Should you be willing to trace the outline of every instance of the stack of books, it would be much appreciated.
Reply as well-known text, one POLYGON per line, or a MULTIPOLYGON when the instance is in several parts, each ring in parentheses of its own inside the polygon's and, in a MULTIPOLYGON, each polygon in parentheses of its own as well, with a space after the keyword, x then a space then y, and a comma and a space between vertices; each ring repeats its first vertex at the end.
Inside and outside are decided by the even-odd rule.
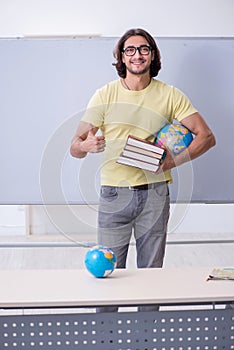
POLYGON ((212 270, 212 271, 209 275, 207 279, 207 281, 210 280, 230 280, 234 281, 234 268, 216 268, 212 270))
POLYGON ((151 142, 129 135, 124 148, 117 161, 117 162, 121 164, 139 168, 141 169, 150 171, 155 173, 159 169, 161 161, 162 161, 166 154, 166 150, 162 147, 151 142))

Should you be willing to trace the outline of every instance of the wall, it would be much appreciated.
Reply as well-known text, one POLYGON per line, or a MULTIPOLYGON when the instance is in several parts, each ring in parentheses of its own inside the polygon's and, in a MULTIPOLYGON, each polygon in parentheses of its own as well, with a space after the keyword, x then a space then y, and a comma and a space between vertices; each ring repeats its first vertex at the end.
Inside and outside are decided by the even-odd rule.
MULTIPOLYGON (((99 169, 102 155, 91 155, 79 161, 71 157, 69 153, 70 143, 78 123, 93 92, 100 86, 117 77, 116 71, 112 65, 113 60, 112 51, 116 43, 117 38, 15 39, 0 39, 0 94, 2 101, 0 105, 0 115, 3 135, 0 139, 0 149, 7 149, 0 153, 0 163, 2 167, 0 186, 0 204, 39 204, 43 202, 55 204, 83 204, 97 201, 99 189, 99 169), (98 69, 93 63, 93 52, 98 52, 98 69)), ((157 38, 162 58, 163 66, 159 73, 158 79, 177 87, 190 96, 195 107, 200 110, 216 136, 218 146, 211 149, 209 153, 192 162, 173 170, 174 185, 169 187, 172 201, 186 201, 191 198, 191 202, 234 202, 234 187, 230 187, 234 177, 234 163, 228 161, 233 156, 232 143, 234 124, 234 101, 233 97, 234 85, 234 40, 230 38, 157 38), (222 165, 227 163, 229 171, 224 174, 222 165)), ((121 113, 125 114, 127 105, 122 104, 121 113)))
POLYGON ((133 0, 118 0, 118 2, 109 0, 100 0, 96 2, 92 0, 19 0, 6 0, 0 2, 0 36, 6 37, 42 35, 82 35, 93 34, 107 36, 119 36, 127 29, 131 27, 142 27, 148 30, 155 36, 234 36, 233 14, 234 10, 234 4, 233 0, 145 0, 144 2, 133 0))
POLYGON ((5 205, 0 206, 0 236, 15 236, 17 235, 24 236, 26 231, 26 223, 25 206, 23 205, 5 205))
MULTIPOLYGON (((26 0, 9 0, 0 2, 0 37, 37 36, 67 36, 88 35, 119 36, 127 29, 131 27, 142 27, 148 30, 155 36, 173 36, 230 37, 234 37, 234 23, 233 19, 234 7, 234 0, 176 0, 144 0, 146 1, 122 0, 116 2, 108 0, 101 0, 97 2, 90 0, 83 1, 71 0, 42 0, 38 1, 26 0)), ((193 220, 202 223, 212 222, 218 211, 220 216, 225 215, 225 224, 233 233, 234 227, 232 215, 226 215, 233 206, 227 204, 221 207, 216 207, 212 205, 207 212, 202 204, 194 210, 193 220)), ((186 227, 190 227, 191 218, 188 214, 186 227)), ((216 233, 217 228, 212 226, 216 233)), ((187 220, 185 215, 183 223, 187 220)))

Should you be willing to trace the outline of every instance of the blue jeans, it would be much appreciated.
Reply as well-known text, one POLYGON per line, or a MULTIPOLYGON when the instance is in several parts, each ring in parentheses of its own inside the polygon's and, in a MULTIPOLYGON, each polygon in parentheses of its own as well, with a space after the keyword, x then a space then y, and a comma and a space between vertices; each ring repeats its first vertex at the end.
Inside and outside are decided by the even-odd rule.
MULTIPOLYGON (((113 249, 117 257, 117 268, 125 268, 130 241, 133 233, 136 242, 137 264, 137 268, 153 268, 162 267, 164 258, 170 203, 168 184, 164 182, 149 184, 149 189, 135 189, 124 187, 102 186, 100 196, 98 219, 98 243, 113 249)), ((115 309, 107 307, 108 308, 100 308, 101 311, 111 311, 115 309)), ((144 311, 150 309, 146 307, 141 307, 144 311)), ((159 306, 155 306, 155 311, 159 306)))

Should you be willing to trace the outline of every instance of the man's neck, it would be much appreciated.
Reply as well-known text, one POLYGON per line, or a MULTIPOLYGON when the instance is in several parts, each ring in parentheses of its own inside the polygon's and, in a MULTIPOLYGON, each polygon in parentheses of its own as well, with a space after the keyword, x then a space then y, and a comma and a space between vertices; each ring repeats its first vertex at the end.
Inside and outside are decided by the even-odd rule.
POLYGON ((122 83, 125 88, 129 90, 138 91, 145 89, 150 83, 151 81, 151 79, 149 75, 139 75, 127 74, 126 78, 124 79, 122 79, 122 83))

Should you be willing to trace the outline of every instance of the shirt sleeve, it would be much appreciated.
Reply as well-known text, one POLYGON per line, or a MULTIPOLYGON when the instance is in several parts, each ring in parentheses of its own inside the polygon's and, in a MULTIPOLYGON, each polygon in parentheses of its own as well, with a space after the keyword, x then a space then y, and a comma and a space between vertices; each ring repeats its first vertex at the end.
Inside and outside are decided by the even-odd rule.
POLYGON ((103 103, 100 90, 97 90, 93 96, 91 98, 87 106, 87 108, 82 118, 82 121, 84 121, 93 125, 96 127, 100 128, 103 124, 105 110, 104 112, 104 103, 103 103))
POLYGON ((174 88, 173 95, 173 105, 174 116, 173 116, 176 120, 181 121, 186 117, 192 114, 197 112, 197 110, 192 104, 189 99, 183 92, 176 88, 174 88))

